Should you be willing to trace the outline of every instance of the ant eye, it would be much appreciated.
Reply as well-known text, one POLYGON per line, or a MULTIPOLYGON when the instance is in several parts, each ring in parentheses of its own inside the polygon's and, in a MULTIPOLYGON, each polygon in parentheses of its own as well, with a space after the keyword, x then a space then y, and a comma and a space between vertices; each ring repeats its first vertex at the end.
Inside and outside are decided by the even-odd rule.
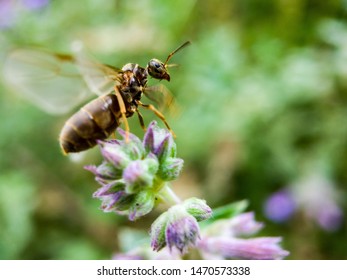
POLYGON ((152 59, 149 63, 148 65, 154 70, 155 69, 161 69, 163 66, 163 64, 159 61, 156 59, 152 59))

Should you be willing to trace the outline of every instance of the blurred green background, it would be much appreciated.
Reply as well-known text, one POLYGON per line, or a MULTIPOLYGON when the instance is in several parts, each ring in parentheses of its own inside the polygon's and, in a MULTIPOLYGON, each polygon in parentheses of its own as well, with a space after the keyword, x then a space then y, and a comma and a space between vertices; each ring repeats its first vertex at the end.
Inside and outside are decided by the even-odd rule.
MULTIPOLYGON (((58 52, 70 52, 72 41, 82 40, 90 52, 102 62, 120 67, 130 61, 145 66, 150 58, 155 57, 164 60, 171 51, 187 39, 194 43, 175 56, 171 62, 181 65, 171 70, 171 83, 163 82, 173 93, 179 108, 179 113, 166 116, 177 136, 178 155, 186 161, 181 178, 172 185, 181 197, 199 196, 215 207, 242 199, 249 199, 249 211, 255 211, 257 220, 265 222, 261 235, 283 236, 283 247, 291 252, 289 259, 347 259, 346 208, 347 162, 347 0, 231 0, 200 1, 194 0, 160 1, 92 0, 0 0, 0 59, 2 63, 11 48, 36 45, 58 52), (276 222, 264 212, 264 206, 272 194, 285 188, 293 190, 298 206, 289 218, 276 222), (329 216, 326 228, 318 222, 317 211, 325 210, 326 200, 335 207, 337 215, 329 216)), ((61 127, 69 115, 59 117, 46 114, 1 83, 0 106, 0 259, 108 259, 118 250, 117 237, 120 227, 147 228, 159 212, 154 213, 133 224, 113 214, 105 214, 98 209, 100 202, 90 197, 98 187, 92 175, 82 168, 87 164, 99 164, 101 159, 97 148, 90 151, 80 161, 73 161, 62 155, 57 140, 61 127)), ((143 133, 135 117, 130 122, 131 131, 141 137, 143 133)), ((143 112, 147 124, 156 117, 149 112, 143 112)))

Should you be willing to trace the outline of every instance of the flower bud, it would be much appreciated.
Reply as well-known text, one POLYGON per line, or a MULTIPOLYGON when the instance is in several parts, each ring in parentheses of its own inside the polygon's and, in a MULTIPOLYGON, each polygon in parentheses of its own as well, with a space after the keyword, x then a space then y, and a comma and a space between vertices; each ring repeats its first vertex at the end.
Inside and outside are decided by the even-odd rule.
POLYGON ((128 194, 125 192, 121 192, 122 194, 117 201, 113 210, 118 213, 120 214, 127 215, 128 211, 129 208, 133 205, 136 198, 136 195, 132 194, 128 194))
POLYGON ((105 195, 98 197, 102 200, 101 209, 105 212, 120 211, 124 210, 125 206, 124 205, 129 203, 129 195, 128 195, 123 191, 120 191, 106 195, 105 195))
POLYGON ((97 166, 91 165, 85 166, 85 169, 95 174, 96 176, 97 177, 106 180, 111 180, 120 179, 122 174, 121 170, 115 168, 114 165, 108 162, 104 161, 101 165, 97 166))
POLYGON ((129 212, 128 217, 129 215, 129 220, 133 221, 140 217, 145 215, 149 213, 153 208, 154 206, 155 198, 154 194, 150 191, 142 191, 137 194, 136 197, 129 208, 129 212))
POLYGON ((200 238, 200 231, 199 226, 196 219, 191 215, 190 216, 180 204, 169 209, 169 213, 170 212, 165 234, 167 246, 171 249, 175 247, 183 254, 187 252, 189 247, 195 246, 198 238, 200 238))
POLYGON ((183 204, 187 212, 193 216, 198 222, 208 219, 212 216, 212 209, 207 205, 205 200, 200 199, 196 198, 191 198, 186 200, 185 200, 183 204))
MULTIPOLYGON (((127 154, 131 160, 135 160, 143 158, 145 154, 145 150, 141 141, 138 137, 131 133, 128 133, 128 141, 124 140, 120 141, 122 146, 127 154)), ((127 134, 125 131, 118 127, 117 132, 125 139, 127 134)))
POLYGON ((150 232, 151 238, 151 246, 154 251, 159 251, 165 247, 166 245, 166 235, 165 237, 166 228, 168 220, 168 212, 164 212, 152 223, 150 232))
POLYGON ((157 219, 153 224, 151 230, 151 245, 154 250, 158 251, 163 248, 167 245, 171 251, 174 248, 176 248, 183 254, 187 252, 188 248, 196 244, 197 240, 200 236, 200 230, 196 219, 185 210, 184 206, 180 205, 175 205, 166 212, 161 215, 157 219))
POLYGON ((108 141, 110 142, 102 141, 97 141, 100 146, 102 155, 107 162, 111 163, 114 167, 118 169, 122 169, 126 167, 130 161, 130 158, 126 151, 122 145, 119 145, 120 142, 116 140, 112 141, 114 142, 108 141))
POLYGON ((158 158, 160 162, 166 161, 165 160, 169 157, 175 157, 176 155, 176 145, 173 140, 171 133, 167 133, 164 138, 158 145, 153 152, 158 158))
POLYGON ((144 144, 145 149, 148 153, 151 152, 157 156, 160 162, 164 161, 168 157, 176 157, 176 146, 173 140, 173 137, 169 131, 162 129, 158 127, 156 122, 154 120, 149 126, 144 137, 143 146, 144 144))
POLYGON ((154 177, 158 169, 158 165, 159 165, 157 160, 152 158, 147 158, 143 160, 138 160, 130 162, 128 166, 124 170, 123 174, 123 178, 127 186, 125 190, 129 193, 133 193, 138 191, 142 189, 147 186, 151 186, 153 182, 154 177))
POLYGON ((182 159, 178 158, 167 158, 161 165, 158 174, 158 176, 162 179, 166 181, 171 181, 177 179, 183 167, 184 162, 182 159))
POLYGON ((103 184, 103 186, 96 191, 93 195, 94 198, 98 198, 102 199, 103 196, 106 196, 117 192, 121 190, 124 190, 125 186, 124 182, 121 180, 115 180, 117 181, 113 181, 107 184, 103 184))

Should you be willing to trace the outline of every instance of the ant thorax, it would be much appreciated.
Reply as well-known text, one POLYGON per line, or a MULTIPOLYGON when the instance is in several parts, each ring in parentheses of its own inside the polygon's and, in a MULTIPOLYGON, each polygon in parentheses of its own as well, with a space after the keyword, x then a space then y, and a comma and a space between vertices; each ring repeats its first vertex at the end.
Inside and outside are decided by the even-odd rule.
POLYGON ((120 91, 122 94, 125 102, 131 103, 135 100, 140 100, 145 87, 147 84, 147 78, 148 74, 145 68, 141 67, 137 64, 131 63, 127 63, 129 64, 124 65, 122 69, 123 73, 122 74, 122 83, 120 87, 120 91))

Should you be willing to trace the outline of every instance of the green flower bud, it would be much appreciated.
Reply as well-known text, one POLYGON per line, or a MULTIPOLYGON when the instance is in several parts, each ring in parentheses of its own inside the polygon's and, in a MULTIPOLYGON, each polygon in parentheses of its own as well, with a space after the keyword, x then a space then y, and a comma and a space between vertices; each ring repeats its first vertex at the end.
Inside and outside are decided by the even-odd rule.
POLYGON ((178 158, 168 158, 164 161, 163 161, 161 165, 159 170, 158 175, 162 180, 167 181, 171 181, 177 179, 183 167, 183 165, 184 161, 182 159, 178 158))
POLYGON ((196 198, 191 198, 186 200, 185 200, 183 204, 187 212, 193 216, 198 222, 208 219, 212 216, 212 209, 207 205, 205 200, 200 199, 196 198))
POLYGON ((129 193, 135 193, 141 190, 145 187, 153 185, 153 180, 156 173, 158 169, 159 164, 156 158, 145 158, 147 159, 133 161, 125 168, 123 174, 123 178, 126 184, 126 191, 129 193))
POLYGON ((166 237, 165 232, 166 234, 166 228, 168 220, 168 212, 164 212, 154 221, 151 227, 150 233, 151 237, 151 246, 154 251, 158 251, 165 247, 166 245, 166 237))
POLYGON ((134 220, 147 214, 152 210, 154 206, 155 198, 154 194, 150 191, 142 191, 137 194, 135 199, 132 204, 129 208, 129 220, 133 221, 134 220))

